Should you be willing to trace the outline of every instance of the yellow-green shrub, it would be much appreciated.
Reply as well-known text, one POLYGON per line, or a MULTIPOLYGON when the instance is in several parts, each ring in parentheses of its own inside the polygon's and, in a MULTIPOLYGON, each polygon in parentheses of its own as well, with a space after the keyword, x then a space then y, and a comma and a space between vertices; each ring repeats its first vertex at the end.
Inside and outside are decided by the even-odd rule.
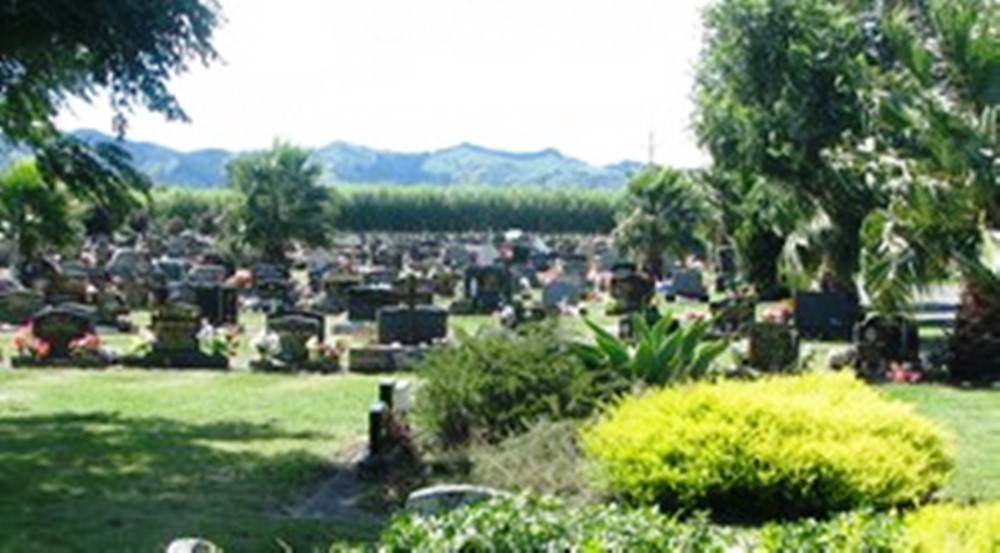
POLYGON ((967 507, 945 504, 928 506, 908 514, 905 518, 910 544, 915 552, 928 553, 994 553, 1000 550, 1000 502, 967 507))
POLYGON ((635 503, 658 504, 669 512, 678 509, 709 509, 722 518, 760 520, 823 515, 862 506, 883 507, 909 504, 925 498, 945 483, 954 465, 944 433, 933 423, 915 414, 909 405, 885 400, 876 390, 846 374, 818 373, 789 377, 774 377, 753 382, 733 381, 668 388, 624 400, 601 421, 583 431, 584 451, 592 458, 611 491, 635 503))

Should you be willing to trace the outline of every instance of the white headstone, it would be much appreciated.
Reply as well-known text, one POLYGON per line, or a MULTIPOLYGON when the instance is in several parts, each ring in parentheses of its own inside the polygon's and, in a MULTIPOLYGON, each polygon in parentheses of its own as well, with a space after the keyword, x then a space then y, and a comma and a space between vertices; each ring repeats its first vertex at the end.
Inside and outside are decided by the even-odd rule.
POLYGON ((479 266, 489 266, 494 264, 500 257, 500 253, 497 248, 490 244, 486 244, 476 249, 476 264, 479 266))

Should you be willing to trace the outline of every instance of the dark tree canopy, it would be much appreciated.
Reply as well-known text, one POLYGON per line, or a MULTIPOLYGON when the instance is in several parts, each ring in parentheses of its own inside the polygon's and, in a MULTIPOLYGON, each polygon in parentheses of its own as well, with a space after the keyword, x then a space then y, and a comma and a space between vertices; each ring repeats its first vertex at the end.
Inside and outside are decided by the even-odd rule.
POLYGON ((126 112, 137 106, 163 114, 170 120, 185 120, 186 116, 177 100, 167 88, 167 80, 187 69, 190 61, 210 62, 218 57, 211 44, 212 33, 221 18, 218 6, 213 0, 0 0, 0 131, 10 140, 37 146, 50 139, 56 132, 52 120, 68 99, 74 97, 90 100, 100 91, 109 91, 114 109, 126 112))
POLYGON ((169 79, 186 70, 191 61, 209 63, 218 57, 211 44, 213 31, 222 18, 215 0, 0 0, 0 139, 31 149, 37 155, 39 172, 50 186, 61 183, 78 198, 100 207, 117 220, 122 220, 149 189, 149 179, 132 168, 130 156, 116 144, 91 144, 60 134, 53 120, 71 97, 92 101, 101 92, 107 92, 121 122, 136 106, 163 114, 168 120, 186 120, 186 115, 167 86, 169 79))

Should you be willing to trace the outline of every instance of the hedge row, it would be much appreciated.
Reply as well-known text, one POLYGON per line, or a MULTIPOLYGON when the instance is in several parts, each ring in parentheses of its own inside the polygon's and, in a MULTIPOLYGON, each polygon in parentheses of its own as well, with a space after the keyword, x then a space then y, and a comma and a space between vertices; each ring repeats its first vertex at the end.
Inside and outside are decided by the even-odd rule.
POLYGON ((408 514, 396 517, 382 535, 380 551, 436 552, 519 551, 681 551, 690 552, 752 551, 760 553, 810 552, 839 553, 898 553, 937 552, 990 553, 1000 550, 1000 504, 962 507, 947 505, 926 507, 905 516, 864 510, 844 513, 827 520, 807 519, 792 523, 773 523, 754 529, 722 527, 710 524, 705 517, 694 517, 685 521, 665 516, 652 509, 628 510, 615 505, 573 507, 552 498, 521 496, 496 500, 456 510, 436 517, 424 518, 408 514))
POLYGON ((344 201, 337 223, 339 229, 355 231, 451 232, 500 230, 515 228, 527 231, 553 233, 608 233, 614 226, 615 210, 619 196, 614 192, 584 189, 545 189, 464 187, 454 188, 432 187, 366 187, 341 189, 344 201))

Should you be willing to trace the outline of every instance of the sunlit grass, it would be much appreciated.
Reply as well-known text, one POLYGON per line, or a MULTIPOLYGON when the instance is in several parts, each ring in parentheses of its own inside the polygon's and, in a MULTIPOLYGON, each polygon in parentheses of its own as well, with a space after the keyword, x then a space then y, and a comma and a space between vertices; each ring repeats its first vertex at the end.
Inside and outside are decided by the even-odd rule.
POLYGON ((0 551, 159 551, 170 539, 185 535, 204 535, 231 551, 274 550, 278 538, 300 550, 325 549, 333 540, 348 537, 370 538, 376 530, 340 522, 296 520, 287 511, 333 469, 335 455, 348 444, 365 436, 367 409, 376 392, 376 379, 362 376, 299 376, 191 371, 43 370, 0 371, 0 514, 0 551))

